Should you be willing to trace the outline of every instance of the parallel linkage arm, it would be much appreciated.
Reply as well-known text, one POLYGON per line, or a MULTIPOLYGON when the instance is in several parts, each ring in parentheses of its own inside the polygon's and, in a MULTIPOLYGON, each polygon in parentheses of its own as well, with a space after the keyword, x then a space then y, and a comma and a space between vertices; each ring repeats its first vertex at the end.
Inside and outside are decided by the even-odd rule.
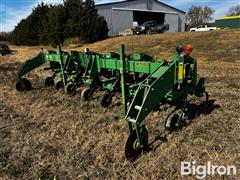
POLYGON ((161 66, 144 81, 140 84, 137 90, 133 100, 125 117, 126 122, 127 121, 129 128, 130 132, 132 131, 133 127, 136 129, 138 141, 139 141, 142 146, 143 144, 140 132, 144 125, 143 122, 147 115, 157 107, 164 98, 168 92, 172 89, 176 82, 175 79, 175 62, 170 62, 172 63, 161 66))
POLYGON ((21 66, 17 72, 17 79, 19 80, 25 75, 30 72, 34 69, 40 66, 46 62, 45 57, 43 53, 39 53, 36 57, 33 58, 28 60, 23 64, 21 66))

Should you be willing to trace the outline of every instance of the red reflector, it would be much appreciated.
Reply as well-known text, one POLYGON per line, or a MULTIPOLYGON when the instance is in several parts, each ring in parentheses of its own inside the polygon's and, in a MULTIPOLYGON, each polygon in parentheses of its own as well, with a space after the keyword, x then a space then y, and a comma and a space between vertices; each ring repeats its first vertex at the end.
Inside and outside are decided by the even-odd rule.
POLYGON ((184 53, 187 55, 190 55, 193 50, 193 47, 192 46, 188 44, 189 45, 185 45, 184 49, 184 53))

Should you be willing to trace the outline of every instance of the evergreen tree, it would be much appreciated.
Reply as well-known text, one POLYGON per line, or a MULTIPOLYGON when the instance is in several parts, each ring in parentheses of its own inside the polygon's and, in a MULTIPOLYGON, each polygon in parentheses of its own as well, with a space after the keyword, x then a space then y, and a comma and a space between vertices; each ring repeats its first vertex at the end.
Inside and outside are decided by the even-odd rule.
POLYGON ((95 5, 93 0, 87 0, 83 2, 82 0, 65 0, 63 5, 58 5, 56 6, 44 4, 43 2, 33 9, 32 13, 25 19, 21 20, 15 28, 12 34, 13 39, 13 43, 20 45, 30 45, 47 44, 51 43, 53 45, 59 44, 63 44, 65 38, 80 38, 84 42, 92 42, 106 38, 108 33, 108 29, 107 24, 103 17, 98 15, 95 5))
POLYGON ((39 45, 40 44, 48 44, 49 42, 47 38, 48 34, 48 24, 49 22, 48 15, 52 6, 47 5, 42 2, 42 3, 37 6, 37 7, 33 9, 31 16, 32 20, 35 22, 34 27, 37 37, 39 45))
POLYGON ((38 44, 38 40, 34 31, 32 31, 32 27, 33 23, 32 24, 31 18, 28 17, 28 18, 21 20, 20 22, 15 28, 13 32, 13 43, 17 45, 36 45, 38 44))
POLYGON ((66 23, 66 28, 65 30, 67 37, 77 37, 80 35, 81 29, 81 22, 83 19, 84 15, 82 9, 83 5, 83 1, 81 0, 67 0, 65 1, 64 2, 64 6, 66 11, 66 15, 68 18, 67 22, 66 23))
POLYGON ((107 24, 103 17, 98 15, 95 5, 93 0, 87 0, 83 2, 82 0, 66 0, 64 3, 68 16, 67 27, 66 26, 67 33, 66 33, 68 37, 80 37, 80 39, 88 43, 92 42, 106 38, 109 30, 107 26, 107 24))
POLYGON ((63 44, 64 40, 66 36, 65 33, 66 23, 68 19, 66 15, 66 12, 63 5, 59 5, 52 7, 50 12, 48 15, 48 32, 46 36, 48 38, 48 42, 52 45, 55 46, 59 44, 63 44))
POLYGON ((11 34, 13 33, 9 32, 0 32, 0 41, 6 41, 10 42, 11 40, 11 34))
POLYGON ((48 32, 46 31, 47 23, 46 24, 47 17, 49 10, 49 6, 43 3, 42 3, 37 6, 37 7, 33 9, 32 13, 25 19, 21 20, 20 22, 15 28, 13 32, 13 42, 18 45, 31 45, 46 44, 48 40, 46 39, 46 35, 48 32))
POLYGON ((94 0, 86 0, 83 4, 83 9, 84 15, 83 20, 79 23, 82 25, 82 29, 80 35, 86 42, 93 42, 99 40, 105 39, 107 36, 109 30, 107 26, 107 24, 104 18, 98 14, 96 9, 95 7, 94 0))

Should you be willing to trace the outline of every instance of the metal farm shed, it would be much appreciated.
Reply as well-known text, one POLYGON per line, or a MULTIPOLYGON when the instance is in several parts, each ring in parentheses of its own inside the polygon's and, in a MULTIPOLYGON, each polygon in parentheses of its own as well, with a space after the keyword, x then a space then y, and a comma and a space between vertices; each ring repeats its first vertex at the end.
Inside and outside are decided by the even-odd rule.
POLYGON ((215 22, 215 26, 218 28, 225 29, 229 29, 240 28, 240 16, 231 16, 227 17, 224 17, 216 20, 215 22))
POLYGON ((156 20, 160 25, 165 23, 170 25, 169 32, 181 32, 185 31, 185 12, 176 8, 156 0, 125 0, 127 1, 122 1, 110 3, 102 4, 97 4, 96 7, 99 14, 103 16, 107 22, 109 30, 109 36, 115 36, 119 35, 119 32, 127 28, 133 28, 133 22, 138 22, 139 25, 146 21, 156 20))

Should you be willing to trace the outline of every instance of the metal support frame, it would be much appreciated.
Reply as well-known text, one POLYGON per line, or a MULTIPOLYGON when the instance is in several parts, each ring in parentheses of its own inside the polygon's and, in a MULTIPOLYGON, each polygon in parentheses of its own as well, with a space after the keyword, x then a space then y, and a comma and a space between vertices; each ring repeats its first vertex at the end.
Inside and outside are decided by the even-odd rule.
POLYGON ((59 63, 60 68, 50 67, 53 73, 61 77, 65 87, 69 80, 77 84, 84 83, 90 85, 90 92, 91 96, 100 85, 102 89, 108 90, 110 94, 109 98, 112 98, 116 91, 117 86, 121 85, 122 105, 122 112, 127 123, 130 134, 136 132, 136 140, 141 145, 147 144, 144 141, 143 136, 146 131, 144 121, 148 114, 158 107, 160 103, 166 102, 171 103, 183 104, 182 108, 185 108, 188 94, 200 97, 204 95, 205 90, 204 79, 197 80, 197 65, 196 61, 188 55, 178 52, 174 53, 170 61, 162 60, 158 61, 152 57, 139 53, 135 53, 131 56, 125 56, 125 48, 122 43, 119 48, 119 55, 113 56, 108 55, 106 56, 91 52, 84 53, 78 52, 71 53, 63 52, 59 46, 57 52, 49 51, 46 53, 42 53, 34 58, 27 61, 20 68, 17 73, 17 77, 20 81, 21 78, 32 70, 47 62, 59 63), (99 80, 104 70, 111 70, 108 77, 106 81, 99 80), (85 70, 84 76, 77 74, 76 68, 85 70), (128 108, 127 106, 127 94, 133 98, 128 108), (142 79, 136 78, 140 73, 144 75, 142 79), (135 74, 134 78, 129 81, 131 74, 135 74), (120 83, 118 74, 120 71, 120 83))

